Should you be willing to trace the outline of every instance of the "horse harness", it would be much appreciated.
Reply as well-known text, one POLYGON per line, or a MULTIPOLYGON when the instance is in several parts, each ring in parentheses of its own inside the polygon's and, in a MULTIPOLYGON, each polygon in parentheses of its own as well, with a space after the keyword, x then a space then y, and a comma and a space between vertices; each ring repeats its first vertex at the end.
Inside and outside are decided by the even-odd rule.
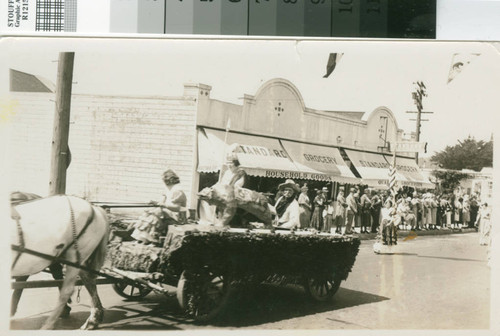
MULTIPOLYGON (((81 258, 79 250, 77 241, 85 232, 90 225, 94 218, 95 212, 92 206, 91 209, 91 213, 84 226, 81 231, 77 234, 74 212, 70 201, 68 197, 66 197, 69 206, 70 212, 72 232, 73 239, 59 254, 54 257, 54 259, 59 258, 67 252, 71 246, 74 246, 76 252, 77 264, 80 264, 80 260, 81 258)), ((16 221, 16 225, 19 239, 19 245, 22 249, 25 247, 24 234, 20 222, 21 217, 18 211, 13 207, 11 207, 11 218, 16 221)), ((12 270, 18 261, 23 252, 19 250, 11 267, 12 270)))

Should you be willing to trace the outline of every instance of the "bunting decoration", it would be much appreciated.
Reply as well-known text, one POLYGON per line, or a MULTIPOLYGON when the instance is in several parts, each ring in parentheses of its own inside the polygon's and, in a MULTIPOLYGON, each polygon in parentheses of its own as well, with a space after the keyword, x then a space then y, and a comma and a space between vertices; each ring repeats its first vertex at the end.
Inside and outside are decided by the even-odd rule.
POLYGON ((465 54, 456 53, 454 54, 453 55, 452 60, 449 72, 447 83, 448 84, 462 72, 464 68, 468 65, 478 56, 481 54, 477 53, 465 54))
POLYGON ((334 70, 336 66, 339 62, 343 55, 343 53, 330 53, 326 68, 327 72, 323 77, 324 78, 328 78, 334 70))

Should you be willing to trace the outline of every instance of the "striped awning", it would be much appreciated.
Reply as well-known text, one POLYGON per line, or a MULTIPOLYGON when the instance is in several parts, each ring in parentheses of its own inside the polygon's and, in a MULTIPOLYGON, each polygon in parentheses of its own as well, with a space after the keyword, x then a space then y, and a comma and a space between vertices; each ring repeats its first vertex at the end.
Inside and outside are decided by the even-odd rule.
POLYGON ((231 132, 227 132, 206 128, 200 128, 198 132, 198 172, 218 172, 225 161, 225 154, 232 150, 236 152, 242 168, 250 175, 275 178, 289 178, 299 180, 337 181, 354 183, 358 181, 349 169, 336 148, 283 140, 275 138, 231 132))
MULTIPOLYGON (((364 183, 371 187, 380 188, 389 188, 389 173, 390 164, 393 160, 392 156, 376 153, 351 150, 346 149, 345 152, 361 176, 363 185, 364 183)), ((400 186, 410 186, 416 188, 426 188, 431 189, 435 187, 426 177, 424 177, 414 159, 402 157, 396 157, 396 183, 400 186)))

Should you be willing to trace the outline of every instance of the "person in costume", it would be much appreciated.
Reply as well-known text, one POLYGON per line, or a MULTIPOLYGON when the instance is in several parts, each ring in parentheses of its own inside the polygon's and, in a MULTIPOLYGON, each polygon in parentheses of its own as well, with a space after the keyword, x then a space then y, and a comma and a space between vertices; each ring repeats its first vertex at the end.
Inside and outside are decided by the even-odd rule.
POLYGON ((299 205, 298 201, 296 200, 296 196, 299 194, 300 190, 299 186, 291 179, 287 179, 284 183, 280 184, 278 187, 279 192, 281 192, 281 196, 277 200, 275 205, 275 209, 277 216, 277 227, 282 228, 292 229, 296 228, 300 226, 299 205))
POLYGON ((240 167, 240 163, 236 153, 230 153, 227 157, 226 165, 228 169, 224 173, 221 179, 220 183, 223 184, 230 185, 241 188, 245 186, 246 181, 247 177, 246 172, 240 167))
POLYGON ((185 224, 187 220, 187 198, 180 186, 180 180, 177 174, 173 170, 169 169, 163 173, 162 178, 165 185, 165 188, 160 201, 151 201, 150 203, 159 206, 155 209, 146 211, 133 226, 134 230, 131 236, 137 240, 144 243, 159 243, 160 237, 166 235, 169 225, 181 224, 185 224))
POLYGON ((393 202, 390 199, 385 202, 384 206, 381 211, 382 240, 384 245, 397 245, 397 229, 401 221, 401 217, 393 206, 393 202))

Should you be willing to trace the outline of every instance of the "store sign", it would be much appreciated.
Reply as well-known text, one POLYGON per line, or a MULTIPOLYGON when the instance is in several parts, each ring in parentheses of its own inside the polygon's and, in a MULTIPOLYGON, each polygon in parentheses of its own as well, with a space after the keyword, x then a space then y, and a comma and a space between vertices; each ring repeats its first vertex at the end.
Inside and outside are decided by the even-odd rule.
POLYGON ((282 158, 288 158, 288 157, 285 151, 281 149, 273 149, 265 147, 260 146, 248 145, 240 145, 239 147, 242 153, 251 155, 266 156, 282 158))
POLYGON ((337 161, 334 157, 321 155, 316 155, 308 154, 304 153, 303 156, 307 162, 315 162, 327 164, 332 164, 337 165, 337 161))
POLYGON ((311 173, 295 172, 291 171, 271 170, 265 170, 265 177, 276 178, 292 179, 301 180, 311 180, 330 181, 334 181, 331 176, 325 174, 311 173))
POLYGON ((426 153, 427 151, 427 142, 396 142, 394 145, 394 150, 397 152, 409 152, 422 153, 426 153))
MULTIPOLYGON (((397 181, 396 183, 396 187, 399 183, 400 184, 404 186, 415 187, 422 187, 424 186, 423 183, 418 182, 406 181, 397 181)), ((377 183, 380 186, 385 186, 389 187, 389 180, 378 180, 377 183)))
MULTIPOLYGON (((362 167, 375 168, 385 169, 389 169, 389 163, 385 162, 380 162, 363 160, 359 160, 360 163, 362 167)), ((417 173, 419 172, 417 168, 412 166, 396 164, 397 171, 401 171, 413 173, 417 173)))

